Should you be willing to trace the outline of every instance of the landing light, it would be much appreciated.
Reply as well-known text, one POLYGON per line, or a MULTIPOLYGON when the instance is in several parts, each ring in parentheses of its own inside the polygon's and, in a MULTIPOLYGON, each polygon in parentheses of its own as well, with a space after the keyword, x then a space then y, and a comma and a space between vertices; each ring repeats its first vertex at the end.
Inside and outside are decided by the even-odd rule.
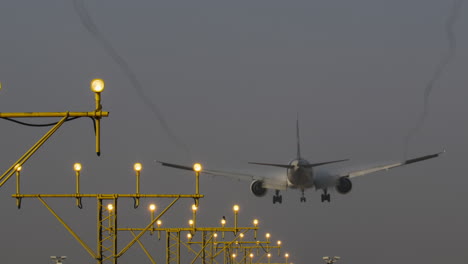
POLYGON ((80 172, 82 168, 82 165, 79 163, 75 163, 73 167, 76 172, 80 172))
POLYGON ((134 165, 134 169, 137 173, 138 172, 142 170, 142 164, 140 163, 135 163, 134 165))
POLYGON ((195 163, 193 166, 193 170, 196 172, 200 172, 202 169, 202 165, 199 163, 195 163))
POLYGON ((100 93, 104 90, 105 84, 103 80, 101 79, 93 79, 91 82, 91 90, 96 93, 100 93))
POLYGON ((18 172, 22 170, 22 165, 21 167, 18 163, 17 165, 15 165, 14 169, 18 172))

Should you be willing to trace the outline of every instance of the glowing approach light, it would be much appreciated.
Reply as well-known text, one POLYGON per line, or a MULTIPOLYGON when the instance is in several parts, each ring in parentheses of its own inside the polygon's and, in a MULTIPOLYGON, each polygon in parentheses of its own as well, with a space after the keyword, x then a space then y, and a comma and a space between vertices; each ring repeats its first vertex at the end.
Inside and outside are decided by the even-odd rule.
POLYGON ((17 165, 15 165, 14 169, 18 172, 22 170, 22 165, 21 167, 18 163, 17 165))
POLYGON ((76 172, 80 172, 82 168, 82 165, 79 163, 75 163, 73 167, 76 172))
POLYGON ((193 166, 193 170, 196 172, 200 172, 202 169, 202 165, 199 163, 195 163, 193 166))
POLYGON ((142 169, 142 164, 140 163, 135 163, 134 165, 134 169, 136 172, 140 172, 142 169))
MULTIPOLYGON (((103 114, 102 113, 101 96, 101 92, 105 91, 104 90, 105 85, 103 80, 101 79, 93 79, 91 82, 90 86, 91 90, 95 93, 95 113, 103 114)), ((96 153, 99 157, 100 155, 100 121, 101 117, 99 116, 94 117, 95 122, 95 126, 96 146, 96 153)))
POLYGON ((100 92, 104 91, 105 85, 104 81, 101 79, 93 79, 91 82, 91 90, 96 93, 102 93, 100 92))

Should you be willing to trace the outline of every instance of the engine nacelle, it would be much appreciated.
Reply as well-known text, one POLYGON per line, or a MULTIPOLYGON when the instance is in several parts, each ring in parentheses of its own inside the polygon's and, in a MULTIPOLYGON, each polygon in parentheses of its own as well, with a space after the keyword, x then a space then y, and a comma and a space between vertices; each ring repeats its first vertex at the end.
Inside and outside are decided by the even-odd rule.
POLYGON ((346 194, 350 192, 352 188, 352 184, 351 180, 348 177, 344 176, 346 177, 341 177, 339 178, 336 186, 335 187, 338 193, 342 194, 346 194))
POLYGON ((258 197, 263 197, 267 193, 267 189, 263 187, 263 181, 259 180, 254 180, 251 184, 250 188, 253 194, 258 197))

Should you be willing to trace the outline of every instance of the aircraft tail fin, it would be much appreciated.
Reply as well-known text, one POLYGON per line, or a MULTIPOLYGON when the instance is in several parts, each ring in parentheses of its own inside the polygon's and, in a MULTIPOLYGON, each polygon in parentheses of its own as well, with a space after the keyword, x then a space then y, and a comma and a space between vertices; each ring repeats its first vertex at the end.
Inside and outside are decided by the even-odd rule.
POLYGON ((296 128, 296 133, 297 149, 297 159, 301 159, 300 147, 300 143, 299 126, 299 116, 297 113, 296 128))

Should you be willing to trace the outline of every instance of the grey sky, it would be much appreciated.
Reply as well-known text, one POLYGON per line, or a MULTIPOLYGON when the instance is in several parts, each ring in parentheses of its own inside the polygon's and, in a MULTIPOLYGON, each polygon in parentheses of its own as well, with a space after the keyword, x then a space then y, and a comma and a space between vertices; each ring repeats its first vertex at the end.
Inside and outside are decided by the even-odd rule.
MULTIPOLYGON (((443 27, 451 7, 450 1, 423 0, 285 1, 171 1, 167 2, 106 0, 86 2, 97 25, 132 67, 150 99, 160 108, 172 129, 191 149, 191 157, 171 142, 118 67, 81 25, 70 1, 4 1, 0 5, 0 81, 4 84, 0 94, 0 112, 49 111, 89 111, 95 106, 88 82, 97 76, 106 80, 106 89, 102 96, 104 108, 112 113, 103 121, 102 154, 99 159, 94 153, 94 138, 91 121, 83 119, 67 123, 24 167, 22 189, 26 193, 74 192, 73 162, 83 162, 82 191, 88 193, 134 193, 133 162, 143 162, 142 193, 185 193, 193 191, 191 174, 160 167, 154 159, 186 163, 201 161, 206 167, 263 173, 271 170, 248 165, 246 161, 285 162, 295 156, 295 116, 300 113, 303 156, 317 162, 350 157, 353 163, 403 158, 404 138, 422 112, 424 88, 448 44, 443 27)), ((467 259, 466 170, 468 124, 467 120, 468 38, 466 33, 468 5, 464 5, 454 29, 457 37, 457 53, 432 92, 427 120, 409 147, 409 157, 448 149, 444 157, 408 167, 356 179, 352 193, 345 196, 333 193, 331 204, 321 204, 319 192, 308 191, 306 204, 299 203, 300 192, 286 191, 281 206, 271 204, 271 193, 259 200, 250 193, 248 183, 202 177, 201 189, 206 198, 201 201, 200 225, 215 226, 222 215, 230 216, 232 205, 237 202, 241 206, 240 221, 246 225, 254 218, 260 218, 262 230, 283 241, 294 263, 319 263, 323 255, 339 255, 345 263, 422 263, 461 262, 467 259)), ((93 263, 90 257, 37 200, 23 200, 23 209, 17 210, 11 195, 15 192, 14 179, 0 190, 0 252, 2 263, 47 263, 49 255, 68 255, 67 263, 93 263)), ((0 119, 2 132, 0 169, 4 171, 47 130, 27 128, 0 119)), ((50 202, 94 249, 95 233, 95 200, 84 200, 84 210, 77 209, 71 200, 50 202)), ((144 202, 135 212, 130 201, 122 202, 120 210, 129 212, 121 221, 122 226, 143 225, 149 216, 144 202)), ((176 224, 190 218, 189 201, 184 201, 169 217, 176 224)), ((122 263, 147 261, 140 249, 136 248, 120 259, 122 263)), ((159 250, 154 253, 162 261, 164 242, 146 241, 159 250)))

